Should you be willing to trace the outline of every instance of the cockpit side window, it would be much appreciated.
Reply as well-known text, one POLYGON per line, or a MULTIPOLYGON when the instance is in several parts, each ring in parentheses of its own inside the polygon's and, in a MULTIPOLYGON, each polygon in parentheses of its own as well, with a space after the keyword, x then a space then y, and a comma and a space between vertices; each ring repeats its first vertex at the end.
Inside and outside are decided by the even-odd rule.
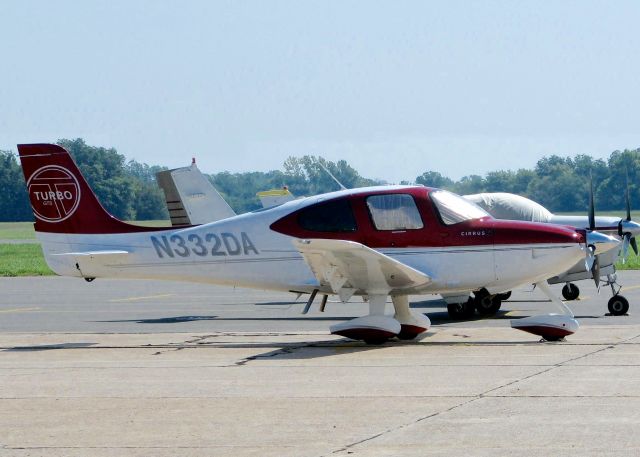
POLYGON ((441 219, 445 225, 452 225, 472 219, 477 219, 490 216, 487 212, 475 204, 455 194, 442 190, 430 192, 430 196, 441 219))
POLYGON ((367 205, 374 225, 377 230, 405 230, 422 229, 424 225, 416 204, 412 196, 408 194, 384 194, 369 196, 366 200, 367 205))
POLYGON ((354 232, 358 229, 350 202, 346 199, 338 199, 316 204, 303 209, 299 213, 297 218, 299 226, 306 230, 320 232, 354 232))

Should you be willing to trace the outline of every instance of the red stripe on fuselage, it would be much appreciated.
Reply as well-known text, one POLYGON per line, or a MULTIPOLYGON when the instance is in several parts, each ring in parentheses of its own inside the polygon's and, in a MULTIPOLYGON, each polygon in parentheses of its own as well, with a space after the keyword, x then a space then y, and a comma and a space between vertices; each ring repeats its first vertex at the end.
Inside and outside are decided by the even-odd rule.
POLYGON ((353 232, 316 232, 303 229, 298 222, 298 215, 306 206, 291 213, 272 224, 271 229, 280 233, 299 238, 343 239, 360 243, 372 248, 440 247, 457 246, 569 243, 584 243, 584 234, 572 228, 558 225, 530 222, 499 220, 488 217, 466 221, 452 225, 447 225, 442 222, 429 196, 434 189, 423 187, 410 187, 403 189, 358 191, 337 197, 348 199, 351 204, 357 224, 357 230, 353 232), (395 231, 377 230, 372 221, 366 203, 366 198, 372 195, 391 194, 389 193, 407 194, 412 195, 422 218, 424 227, 420 229, 395 231))

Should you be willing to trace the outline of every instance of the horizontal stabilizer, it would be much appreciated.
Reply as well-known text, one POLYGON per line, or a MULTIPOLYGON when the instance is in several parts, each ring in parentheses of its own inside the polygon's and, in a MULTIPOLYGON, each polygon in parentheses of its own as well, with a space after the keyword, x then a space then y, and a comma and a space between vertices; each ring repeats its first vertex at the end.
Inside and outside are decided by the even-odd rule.
POLYGON ((390 292, 419 287, 427 284, 432 280, 428 275, 381 253, 356 242, 343 240, 321 239, 294 240, 294 245, 302 255, 321 285, 329 287, 333 292, 345 295, 340 291, 349 290, 369 294, 386 294, 390 292))
POLYGON ((52 257, 62 257, 72 259, 83 277, 95 277, 100 276, 105 267, 116 267, 127 262, 127 259, 130 253, 122 250, 106 250, 102 251, 93 251, 75 252, 51 254, 52 257))
POLYGON ((52 254, 54 256, 81 257, 79 258, 93 257, 103 259, 111 258, 116 259, 125 259, 129 252, 120 250, 106 250, 104 251, 95 251, 75 252, 52 254))

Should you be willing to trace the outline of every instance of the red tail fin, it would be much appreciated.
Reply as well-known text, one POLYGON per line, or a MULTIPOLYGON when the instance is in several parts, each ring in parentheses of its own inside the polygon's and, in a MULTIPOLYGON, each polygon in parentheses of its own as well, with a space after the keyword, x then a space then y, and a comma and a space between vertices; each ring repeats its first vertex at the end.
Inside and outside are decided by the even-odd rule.
POLYGON ((99 202, 82 175, 68 152, 60 146, 51 144, 26 144, 17 145, 32 207, 36 221, 34 230, 42 232, 88 234, 111 233, 126 233, 142 231, 159 230, 155 228, 139 227, 122 222, 108 213, 99 202))

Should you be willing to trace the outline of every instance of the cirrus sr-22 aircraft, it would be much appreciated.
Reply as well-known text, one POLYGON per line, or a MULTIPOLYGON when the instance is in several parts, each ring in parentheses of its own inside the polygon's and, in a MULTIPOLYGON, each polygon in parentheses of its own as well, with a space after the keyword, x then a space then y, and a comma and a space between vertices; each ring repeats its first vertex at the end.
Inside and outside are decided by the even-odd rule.
POLYGON ((546 280, 569 269, 581 259, 589 260, 597 252, 619 244, 615 238, 593 231, 539 223, 496 220, 479 207, 450 192, 421 186, 380 186, 346 190, 293 200, 274 207, 195 226, 158 228, 136 226, 116 219, 102 207, 65 148, 51 144, 22 144, 18 149, 35 219, 35 229, 49 267, 57 274, 92 280, 96 278, 126 278, 178 280, 285 291, 339 296, 344 303, 354 295, 367 296, 370 314, 331 326, 331 333, 371 343, 380 343, 394 337, 411 340, 430 328, 429 318, 409 308, 409 295, 438 294, 450 302, 461 296, 465 301, 473 290, 496 294, 527 284, 536 284, 562 312, 513 320, 512 326, 552 340, 574 333, 579 327, 569 308, 549 291, 546 280), (388 296, 393 301, 394 315, 384 314, 388 296))

